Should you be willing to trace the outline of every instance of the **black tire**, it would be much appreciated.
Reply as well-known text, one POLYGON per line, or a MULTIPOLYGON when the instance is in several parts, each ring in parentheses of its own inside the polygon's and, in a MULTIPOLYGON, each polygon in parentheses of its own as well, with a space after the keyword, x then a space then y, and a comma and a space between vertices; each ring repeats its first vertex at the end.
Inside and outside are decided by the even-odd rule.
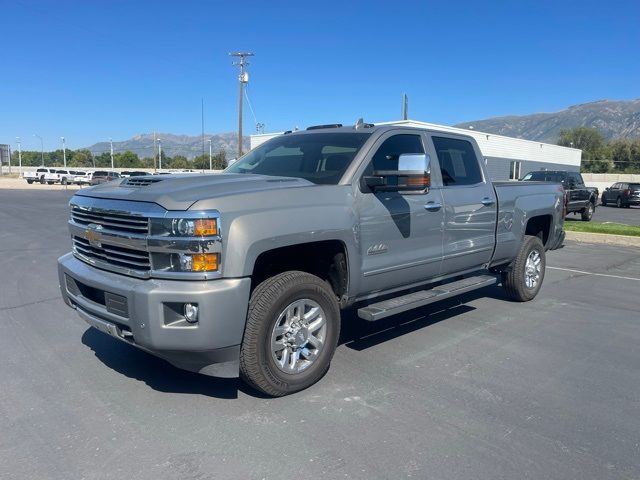
POLYGON ((622 208, 622 201, 621 197, 618 197, 616 200, 616 207, 618 208, 622 208))
POLYGON ((582 221, 591 221, 593 214, 595 210, 595 205, 591 202, 589 202, 587 206, 581 211, 581 217, 582 221))
POLYGON ((282 396, 302 390, 312 385, 322 378, 328 369, 337 345, 340 329, 340 311, 336 296, 329 285, 321 279, 308 273, 299 271, 288 271, 267 279, 257 286, 251 295, 243 340, 240 353, 240 375, 243 380, 256 389, 270 396, 282 396), (271 334, 282 312, 294 302, 303 299, 309 299, 317 303, 324 310, 326 330, 323 345, 313 363, 304 370, 296 373, 286 373, 277 366, 271 350, 271 334))
POLYGON ((34 181, 30 179, 26 181, 28 182, 27 183, 31 185, 33 182, 34 181))
POLYGON ((510 299, 520 302, 530 301, 536 296, 540 289, 544 278, 546 263, 546 259, 544 247, 539 237, 533 236, 525 235, 521 248, 512 264, 512 267, 510 271, 503 273, 502 282, 504 288, 510 299), (527 286, 525 279, 525 274, 527 266, 527 260, 533 252, 537 252, 540 259, 540 264, 539 279, 534 287, 527 286))
POLYGON ((61 181, 61 185, 67 185, 68 183, 67 179, 65 178, 64 177, 61 181))
POLYGON ((51 181, 48 181, 47 183, 48 185, 52 185, 55 183, 51 181))

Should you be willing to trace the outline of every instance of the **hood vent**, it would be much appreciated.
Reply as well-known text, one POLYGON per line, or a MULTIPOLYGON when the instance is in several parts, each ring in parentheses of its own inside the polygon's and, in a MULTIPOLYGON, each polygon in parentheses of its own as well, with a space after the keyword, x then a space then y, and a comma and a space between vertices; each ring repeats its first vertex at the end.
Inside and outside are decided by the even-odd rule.
POLYGON ((161 181, 164 179, 150 176, 142 176, 138 177, 130 177, 122 184, 124 185, 134 187, 138 187, 147 186, 161 181))

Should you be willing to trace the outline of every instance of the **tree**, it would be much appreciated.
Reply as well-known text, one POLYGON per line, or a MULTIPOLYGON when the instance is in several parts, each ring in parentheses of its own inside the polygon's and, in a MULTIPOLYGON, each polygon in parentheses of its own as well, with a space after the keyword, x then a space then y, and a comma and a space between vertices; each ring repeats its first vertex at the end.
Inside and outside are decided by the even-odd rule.
POLYGON ((114 163, 115 167, 120 168, 139 168, 143 165, 137 154, 136 154, 128 150, 123 153, 118 153, 114 155, 114 163))
POLYGON ((74 151, 69 150, 67 153, 67 165, 70 167, 79 167, 83 168, 94 167, 94 158, 92 154, 89 150, 83 149, 74 151))
POLYGON ((562 146, 575 148, 583 150, 583 160, 601 160, 605 151, 605 141, 603 136, 600 131, 594 128, 582 127, 577 127, 569 130, 561 130, 559 139, 557 144, 562 146))
POLYGON ((221 170, 227 167, 226 153, 224 150, 220 150, 218 154, 213 157, 213 169, 220 170, 221 170))
POLYGON ((190 168, 190 166, 189 162, 185 156, 179 155, 177 155, 168 161, 168 166, 169 168, 178 169, 186 169, 190 168))
POLYGON ((192 164, 194 169, 203 170, 208 170, 210 165, 209 160, 209 156, 207 155, 199 155, 194 159, 192 164))

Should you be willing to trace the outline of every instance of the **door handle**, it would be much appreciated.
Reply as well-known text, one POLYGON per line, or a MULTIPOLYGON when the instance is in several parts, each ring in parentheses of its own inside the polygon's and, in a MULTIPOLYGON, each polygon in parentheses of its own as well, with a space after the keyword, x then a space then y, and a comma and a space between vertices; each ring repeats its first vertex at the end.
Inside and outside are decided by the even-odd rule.
POLYGON ((429 211, 438 211, 442 206, 442 204, 440 203, 432 202, 428 202, 428 203, 424 205, 424 208, 429 211))
POLYGON ((481 200, 481 203, 486 206, 490 206, 494 204, 495 202, 496 201, 488 197, 486 197, 481 200))

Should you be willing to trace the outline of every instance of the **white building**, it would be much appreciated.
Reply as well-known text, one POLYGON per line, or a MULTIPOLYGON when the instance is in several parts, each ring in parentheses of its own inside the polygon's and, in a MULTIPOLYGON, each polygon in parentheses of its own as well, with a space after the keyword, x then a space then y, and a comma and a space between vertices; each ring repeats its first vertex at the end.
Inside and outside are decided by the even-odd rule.
MULTIPOLYGON (((486 161, 487 169, 492 180, 498 181, 500 180, 519 179, 527 173, 536 170, 559 170, 580 171, 582 150, 545 143, 502 136, 469 129, 464 129, 410 120, 397 121, 376 123, 376 125, 394 125, 423 128, 431 130, 469 135, 475 138, 486 161)), ((251 135, 250 140, 251 149, 270 139, 283 133, 251 135)))

